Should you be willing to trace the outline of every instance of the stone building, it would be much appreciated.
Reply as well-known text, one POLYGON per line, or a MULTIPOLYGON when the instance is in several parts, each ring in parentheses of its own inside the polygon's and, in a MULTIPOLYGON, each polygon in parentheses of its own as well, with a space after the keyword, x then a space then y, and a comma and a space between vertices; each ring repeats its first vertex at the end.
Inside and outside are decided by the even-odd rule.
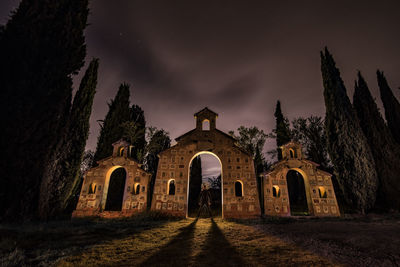
POLYGON ((90 169, 85 175, 78 203, 76 209, 72 215, 73 217, 96 216, 111 218, 116 217, 130 216, 135 213, 145 211, 147 207, 147 199, 148 185, 151 174, 143 170, 140 164, 131 158, 132 147, 126 142, 122 140, 113 143, 113 152, 112 156, 98 161, 98 166, 90 169))
POLYGON ((264 175, 263 187, 264 195, 264 204, 265 214, 271 216, 311 215, 314 216, 340 216, 340 212, 338 206, 331 178, 332 175, 317 168, 318 164, 308 160, 303 157, 302 148, 300 144, 293 142, 289 142, 281 147, 282 160, 273 165, 272 170, 264 175))
POLYGON ((177 144, 159 154, 159 162, 152 202, 151 209, 183 217, 188 215, 189 183, 189 173, 192 160, 199 155, 204 154, 210 154, 215 156, 219 161, 221 165, 222 209, 222 218, 248 218, 260 216, 260 208, 254 166, 252 157, 236 145, 234 138, 216 128, 216 120, 219 115, 205 107, 204 109, 194 114, 196 122, 196 128, 182 135, 176 139, 177 144))

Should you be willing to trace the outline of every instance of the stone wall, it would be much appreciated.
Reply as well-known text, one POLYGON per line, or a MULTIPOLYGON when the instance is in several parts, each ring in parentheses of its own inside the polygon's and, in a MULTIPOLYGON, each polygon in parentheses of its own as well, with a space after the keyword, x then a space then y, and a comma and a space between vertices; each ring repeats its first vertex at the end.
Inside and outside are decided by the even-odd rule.
POLYGON ((97 216, 109 218, 129 216, 146 210, 148 185, 151 174, 144 171, 141 167, 141 165, 125 155, 121 156, 113 155, 112 157, 99 161, 99 166, 91 169, 85 175, 79 199, 76 210, 73 213, 73 217, 97 216), (121 211, 105 211, 109 183, 111 174, 118 168, 124 168, 126 172, 126 177, 121 211), (135 194, 134 189, 139 185, 140 187, 139 194, 135 194), (92 190, 89 189, 93 186, 92 190), (95 185, 95 191, 93 189, 95 185))
POLYGON ((287 174, 290 170, 294 170, 300 173, 304 181, 305 191, 307 199, 308 213, 312 216, 340 216, 340 213, 335 194, 330 174, 317 168, 318 164, 307 160, 302 157, 301 148, 298 144, 290 143, 286 147, 282 147, 283 159, 274 165, 272 170, 264 175, 263 181, 264 187, 264 206, 265 214, 271 216, 291 216, 290 209, 290 201, 287 182, 287 174), (274 186, 276 191, 280 189, 280 194, 274 194, 274 186), (290 155, 289 148, 297 152, 290 155))
POLYGON ((260 211, 256 181, 253 161, 251 156, 239 149, 234 143, 234 139, 221 131, 211 128, 208 132, 197 128, 178 138, 177 139, 177 144, 169 149, 160 153, 160 157, 154 191, 152 205, 152 210, 159 211, 180 216, 187 216, 188 192, 189 175, 190 165, 193 158, 203 153, 211 154, 215 156, 220 160, 222 172, 221 174, 222 194, 222 213, 224 218, 248 218, 260 216, 260 211), (239 197, 235 195, 235 182, 240 181, 243 186, 243 196, 239 197), (175 195, 168 195, 168 183, 174 178, 176 187, 175 195))

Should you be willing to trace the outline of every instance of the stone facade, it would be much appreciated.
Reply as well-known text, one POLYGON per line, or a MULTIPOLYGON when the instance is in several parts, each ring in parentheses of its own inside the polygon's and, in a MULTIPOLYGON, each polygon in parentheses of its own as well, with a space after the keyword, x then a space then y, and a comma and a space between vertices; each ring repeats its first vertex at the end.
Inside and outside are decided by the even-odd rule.
MULTIPOLYGON (((196 128, 175 139, 177 144, 159 154, 159 161, 151 206, 151 210, 162 212, 177 216, 186 217, 188 213, 189 179, 191 162, 196 157, 202 154, 211 154, 219 160, 221 169, 222 218, 253 218, 261 215, 254 165, 252 156, 238 146, 234 138, 216 128, 217 113, 205 108, 195 114, 196 128)), ((143 170, 140 164, 130 158, 132 146, 121 140, 113 144, 113 155, 97 162, 98 166, 91 169, 85 175, 78 203, 76 209, 73 213, 73 217, 96 216, 110 218, 128 216, 147 210, 148 188, 151 174, 143 170), (120 210, 111 210, 107 205, 107 200, 110 182, 113 172, 122 168, 126 172, 124 183, 121 186, 120 210)), ((313 216, 340 216, 339 210, 330 174, 318 169, 318 164, 304 158, 301 146, 294 142, 290 142, 280 148, 282 159, 273 166, 271 171, 263 175, 262 184, 262 200, 266 216, 291 216, 291 200, 289 196, 293 192, 293 188, 288 181, 289 173, 295 171, 301 182, 306 200, 306 214, 313 216)))
POLYGON ((151 208, 153 210, 184 217, 188 214, 189 174, 191 162, 196 156, 203 154, 211 154, 217 157, 221 163, 222 211, 222 218, 250 218, 260 216, 260 208, 254 166, 252 156, 239 148, 235 143, 235 139, 229 135, 217 129, 216 124, 217 114, 205 107, 204 109, 194 114, 196 121, 196 128, 175 139, 177 144, 159 154, 159 162, 151 208), (170 194, 169 187, 172 181, 175 187, 174 194, 170 194))
POLYGON ((147 203, 148 185, 151 174, 143 170, 140 164, 130 158, 132 147, 127 143, 121 140, 113 144, 113 152, 112 156, 97 162, 98 166, 91 169, 85 175, 78 203, 76 209, 73 213, 73 217, 97 216, 110 218, 128 216, 140 212, 145 211, 147 207, 147 203), (122 199, 122 209, 118 211, 106 211, 106 205, 110 178, 113 172, 122 167, 126 173, 125 182, 122 199))
POLYGON ((340 216, 340 212, 338 206, 331 178, 332 175, 317 168, 318 164, 303 158, 301 146, 294 142, 291 142, 281 147, 282 155, 282 160, 273 165, 272 170, 265 174, 263 178, 264 204, 265 214, 271 216, 291 216, 290 203, 288 188, 287 175, 290 170, 294 170, 301 174, 304 181, 305 192, 307 201, 308 211, 308 215, 315 216, 340 216))

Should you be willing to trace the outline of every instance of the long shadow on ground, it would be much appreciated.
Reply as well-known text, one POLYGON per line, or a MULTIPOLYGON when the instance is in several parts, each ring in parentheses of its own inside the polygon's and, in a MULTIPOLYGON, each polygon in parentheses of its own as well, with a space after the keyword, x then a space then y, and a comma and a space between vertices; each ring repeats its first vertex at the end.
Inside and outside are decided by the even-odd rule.
POLYGON ((243 259, 235 249, 229 242, 225 237, 223 233, 215 222, 216 221, 212 220, 212 224, 206 240, 202 250, 197 256, 195 261, 196 265, 201 266, 247 266, 243 259))
POLYGON ((141 264, 141 266, 188 266, 190 259, 191 255, 194 236, 195 226, 198 220, 192 221, 192 223, 185 227, 181 228, 180 233, 168 243, 164 247, 160 248, 158 252, 154 254, 141 264))
POLYGON ((134 234, 157 227, 159 227, 168 222, 168 220, 157 220, 149 221, 150 218, 138 216, 129 219, 121 220, 100 220, 102 221, 90 220, 60 221, 59 222, 26 224, 18 226, 0 225, 0 265, 27 265, 50 264, 67 253, 69 255, 77 255, 81 253, 83 248, 86 248, 114 240, 122 239, 134 234))

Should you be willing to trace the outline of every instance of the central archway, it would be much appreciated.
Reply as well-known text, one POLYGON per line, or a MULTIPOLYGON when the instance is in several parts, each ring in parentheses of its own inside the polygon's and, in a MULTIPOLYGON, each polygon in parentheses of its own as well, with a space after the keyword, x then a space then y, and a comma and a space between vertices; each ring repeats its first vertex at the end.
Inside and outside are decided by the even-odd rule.
MULTIPOLYGON (((187 193, 186 217, 192 216, 196 216, 197 214, 197 210, 198 206, 196 202, 191 205, 190 201, 195 201, 197 202, 197 199, 192 199, 190 194, 196 193, 194 191, 193 193, 193 188, 191 188, 191 181, 192 177, 191 172, 191 167, 193 163, 193 161, 198 157, 202 158, 201 157, 201 155, 210 155, 215 159, 217 160, 219 165, 220 171, 220 187, 219 189, 215 189, 220 191, 220 200, 221 204, 218 204, 222 218, 224 217, 222 208, 223 206, 223 187, 222 189, 223 184, 222 163, 220 158, 215 154, 209 151, 201 151, 197 153, 190 159, 189 164, 188 172, 187 193)), ((202 176, 202 182, 207 182, 208 184, 208 181, 203 181, 203 170, 201 174, 202 176)), ((214 201, 216 200, 214 195, 214 201)), ((215 214, 215 211, 212 213, 215 214)), ((201 182, 200 185, 201 187, 201 182)))
POLYGON ((209 186, 208 190, 210 191, 212 199, 212 203, 211 207, 213 216, 223 216, 223 202, 223 187, 222 189, 223 182, 222 167, 222 163, 219 157, 215 154, 209 151, 200 151, 191 158, 189 162, 188 174, 187 191, 187 202, 186 217, 196 217, 199 209, 198 202, 198 197, 200 193, 202 184, 205 183, 209 186), (204 170, 204 163, 209 164, 211 161, 211 165, 217 165, 218 170, 217 170, 212 174, 207 175, 204 170), (195 162, 197 159, 201 162, 200 173, 197 172, 200 170, 195 170, 196 166, 195 162), (200 175, 200 178, 195 176, 200 175))
POLYGON ((221 166, 221 203, 222 209, 221 214, 223 218, 252 218, 260 216, 260 209, 255 172, 252 156, 246 151, 237 145, 237 140, 230 135, 216 128, 216 119, 219 115, 205 107, 204 109, 194 114, 196 124, 196 128, 180 136, 175 139, 177 143, 173 146, 161 152, 160 152, 151 208, 153 210, 177 216, 188 217, 188 203, 190 166, 194 158, 203 154, 209 154, 217 158, 221 166), (203 127, 203 121, 209 121, 209 128, 203 127), (172 192, 175 187, 175 195, 172 195, 168 192, 172 192))

